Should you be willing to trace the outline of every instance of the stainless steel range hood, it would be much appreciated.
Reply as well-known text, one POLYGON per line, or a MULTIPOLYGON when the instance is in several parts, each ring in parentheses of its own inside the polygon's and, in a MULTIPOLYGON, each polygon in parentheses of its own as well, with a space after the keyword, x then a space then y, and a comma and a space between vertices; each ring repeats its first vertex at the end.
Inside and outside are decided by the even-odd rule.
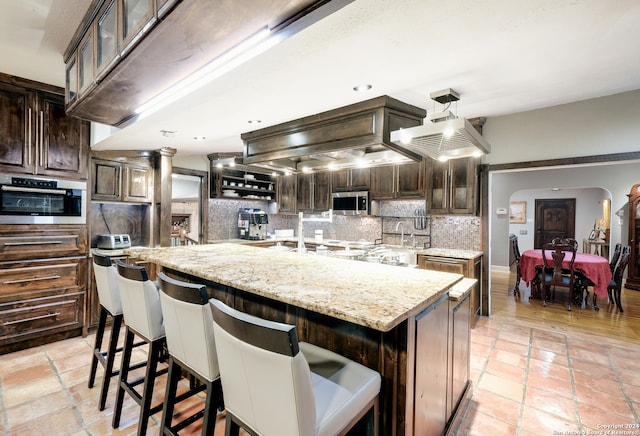
POLYGON ((466 157, 477 157, 491 152, 491 146, 468 120, 463 118, 457 118, 395 131, 391 133, 391 142, 406 148, 423 156, 441 160, 466 157))
POLYGON ((387 96, 382 96, 373 99, 270 127, 241 134, 244 144, 243 163, 279 171, 296 173, 308 170, 320 170, 379 165, 397 162, 421 161, 423 155, 390 140, 391 131, 421 125, 426 114, 425 110, 402 102, 387 96))
POLYGON ((431 115, 431 122, 420 126, 392 131, 390 140, 397 145, 408 149, 423 156, 441 160, 469 157, 477 157, 491 152, 491 146, 482 136, 478 130, 465 118, 458 118, 450 109, 451 103, 456 102, 460 99, 460 94, 451 88, 431 93, 429 98, 446 106, 443 111, 431 115))

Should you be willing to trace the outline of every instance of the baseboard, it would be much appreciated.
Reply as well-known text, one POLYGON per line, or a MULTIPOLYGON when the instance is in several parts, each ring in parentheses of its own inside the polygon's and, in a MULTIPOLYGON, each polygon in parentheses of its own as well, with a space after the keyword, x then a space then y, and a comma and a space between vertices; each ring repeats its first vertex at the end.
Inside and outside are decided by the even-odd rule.
POLYGON ((494 272, 505 273, 509 273, 511 270, 509 266, 492 265, 490 268, 492 273, 494 272))

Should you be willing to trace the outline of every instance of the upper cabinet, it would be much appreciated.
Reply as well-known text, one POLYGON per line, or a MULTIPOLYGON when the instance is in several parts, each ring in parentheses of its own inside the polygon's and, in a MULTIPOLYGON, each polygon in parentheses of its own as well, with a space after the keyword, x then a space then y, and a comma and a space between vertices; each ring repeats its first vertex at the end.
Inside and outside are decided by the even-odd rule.
POLYGON ((478 207, 477 158, 461 158, 459 159, 451 159, 445 162, 434 160, 430 160, 427 165, 427 203, 431 214, 477 214, 478 207))
POLYGON ((296 175, 297 181, 297 197, 296 206, 298 212, 304 212, 308 213, 325 211, 331 208, 331 190, 330 185, 331 177, 331 173, 327 172, 320 172, 316 173, 304 173, 296 175))
POLYGON ((365 191, 370 189, 371 183, 371 168, 355 168, 351 169, 331 171, 331 184, 333 192, 354 191, 365 191))
POLYGON ((94 0, 64 53, 66 68, 66 108, 69 114, 93 121, 116 126, 121 125, 136 116, 136 110, 169 87, 195 72, 265 28, 278 32, 280 37, 291 35, 347 4, 353 0, 271 0, 267 2, 245 2, 197 0, 94 0))
POLYGON ((154 174, 153 159, 149 157, 117 157, 109 155, 103 157, 92 157, 91 186, 91 201, 118 201, 136 203, 151 203, 153 199, 154 174))
POLYGON ((401 199, 424 198, 425 194, 425 160, 419 162, 375 167, 371 169, 371 199, 375 200, 394 199, 401 199))
POLYGON ((89 123, 66 115, 62 90, 51 86, 13 77, 8 75, 0 74, 0 170, 4 172, 38 175, 76 179, 86 179, 88 174, 90 128, 89 123))

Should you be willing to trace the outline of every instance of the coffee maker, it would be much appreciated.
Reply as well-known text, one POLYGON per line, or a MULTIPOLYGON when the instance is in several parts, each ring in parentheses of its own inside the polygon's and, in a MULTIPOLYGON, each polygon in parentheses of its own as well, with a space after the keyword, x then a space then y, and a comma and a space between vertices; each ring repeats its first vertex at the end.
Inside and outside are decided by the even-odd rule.
POLYGON ((240 239, 257 240, 262 240, 266 239, 268 219, 268 215, 263 211, 259 209, 241 208, 238 214, 238 235, 240 239))

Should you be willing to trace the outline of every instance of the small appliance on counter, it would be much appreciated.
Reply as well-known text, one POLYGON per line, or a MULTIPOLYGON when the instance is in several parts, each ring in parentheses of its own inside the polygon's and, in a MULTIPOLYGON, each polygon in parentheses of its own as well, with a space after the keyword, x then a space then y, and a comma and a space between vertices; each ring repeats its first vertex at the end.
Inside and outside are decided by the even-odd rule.
POLYGON ((240 239, 257 240, 262 240, 266 239, 268 219, 268 215, 263 211, 259 209, 241 208, 238 215, 238 235, 240 239))
POLYGON ((131 242, 129 234, 102 234, 98 236, 97 248, 102 249, 106 249, 113 250, 129 248, 131 247, 131 242))

